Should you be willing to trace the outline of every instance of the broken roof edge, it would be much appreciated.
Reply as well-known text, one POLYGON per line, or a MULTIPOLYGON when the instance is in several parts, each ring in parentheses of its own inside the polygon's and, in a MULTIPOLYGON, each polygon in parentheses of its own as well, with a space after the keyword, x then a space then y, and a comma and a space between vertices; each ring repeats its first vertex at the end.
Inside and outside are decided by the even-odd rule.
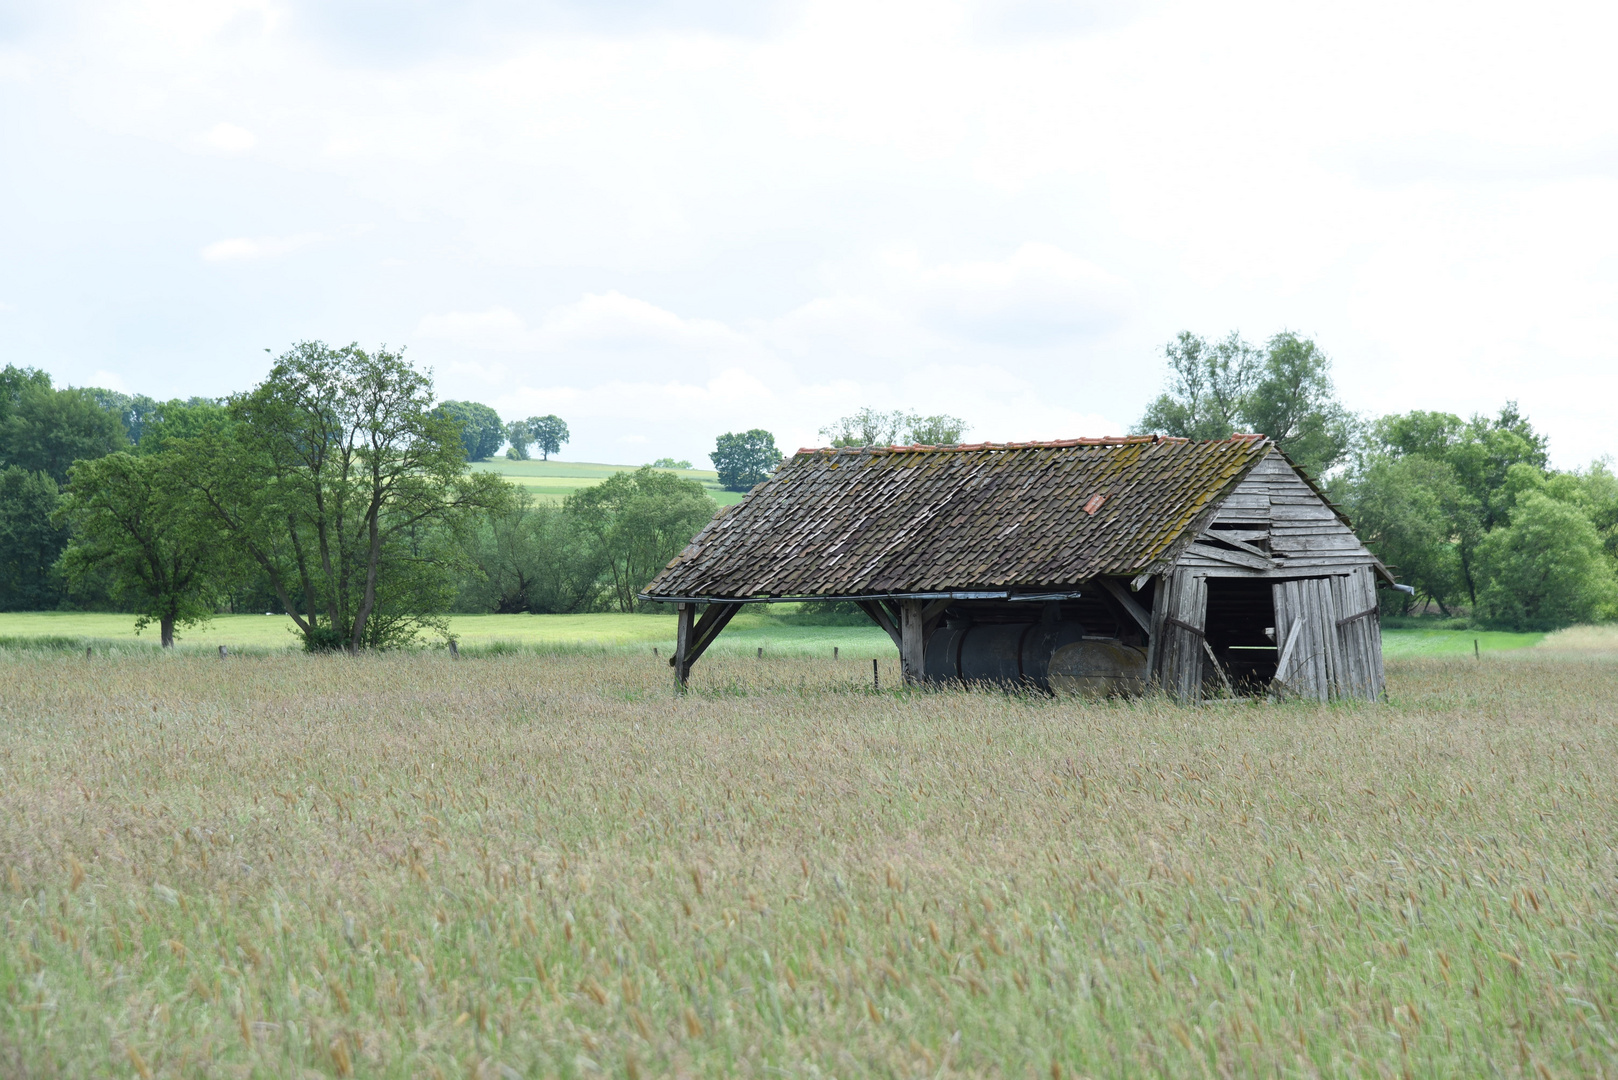
POLYGON ((1012 450, 1168 443, 1253 443, 1269 438, 1262 434, 1236 433, 1225 439, 1196 440, 1185 437, 1158 435, 1144 435, 1081 437, 1060 440, 995 443, 991 442, 951 444, 918 444, 799 448, 794 455, 832 455, 849 453, 882 454, 929 452, 947 453, 992 450, 1012 450))

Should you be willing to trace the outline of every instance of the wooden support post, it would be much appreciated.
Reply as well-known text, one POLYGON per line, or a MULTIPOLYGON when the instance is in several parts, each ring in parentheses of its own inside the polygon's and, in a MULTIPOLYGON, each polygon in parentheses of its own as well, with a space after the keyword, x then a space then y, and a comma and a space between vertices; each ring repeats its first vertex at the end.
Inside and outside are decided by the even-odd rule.
POLYGON ((677 637, 675 655, 672 659, 675 672, 677 686, 682 690, 686 689, 690 668, 690 661, 689 657, 695 613, 695 604, 686 602, 676 604, 677 616, 677 637))
POLYGON ((919 684, 924 680, 925 616, 924 603, 918 600, 901 600, 899 604, 900 614, 900 646, 902 677, 905 684, 914 685, 919 684))

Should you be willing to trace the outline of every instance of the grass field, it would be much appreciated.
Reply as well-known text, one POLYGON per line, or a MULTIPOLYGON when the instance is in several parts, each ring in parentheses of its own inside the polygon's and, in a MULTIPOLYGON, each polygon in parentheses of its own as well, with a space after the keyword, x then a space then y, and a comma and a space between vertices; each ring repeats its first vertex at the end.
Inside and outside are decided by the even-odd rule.
POLYGON ((1190 710, 1154 700, 1099 705, 981 692, 870 692, 865 661, 716 655, 702 660, 689 696, 672 692, 666 665, 641 651, 450 658, 432 651, 371 656, 78 654, 0 651, 0 1075, 158 1077, 1147 1076, 1586 1076, 1618 1073, 1618 907, 1617 653, 1541 646, 1491 658, 1392 660, 1389 705, 1240 704, 1190 710))
MULTIPOLYGON (((530 649, 672 647, 675 632, 673 615, 592 614, 588 615, 462 615, 449 617, 451 631, 463 647, 515 646, 530 649)), ((834 647, 866 658, 897 655, 888 637, 875 626, 827 627, 795 625, 778 617, 785 606, 749 610, 735 619, 713 647, 720 652, 754 654, 761 647, 773 655, 830 655, 834 647)), ((0 646, 25 639, 60 638, 104 645, 155 643, 155 629, 136 638, 132 615, 40 612, 36 613, 0 613, 0 646)), ((1481 631, 1389 629, 1383 632, 1385 654, 1390 658, 1425 656, 1471 656, 1475 639, 1483 653, 1505 652, 1547 644, 1547 635, 1481 631)), ((217 617, 208 625, 177 633, 181 648, 215 652, 221 643, 232 650, 269 650, 295 648, 297 643, 290 620, 278 616, 238 615, 217 617)), ((1558 648, 1618 649, 1618 628, 1578 628, 1555 635, 1558 648)))
MULTIPOLYGON (((495 472, 544 501, 559 503, 568 495, 582 488, 594 486, 619 471, 632 471, 639 466, 553 461, 514 461, 502 458, 472 464, 474 470, 495 472)), ((727 491, 720 487, 716 471, 692 469, 688 470, 669 470, 677 475, 701 482, 710 496, 721 505, 729 505, 742 501, 742 493, 727 491)))

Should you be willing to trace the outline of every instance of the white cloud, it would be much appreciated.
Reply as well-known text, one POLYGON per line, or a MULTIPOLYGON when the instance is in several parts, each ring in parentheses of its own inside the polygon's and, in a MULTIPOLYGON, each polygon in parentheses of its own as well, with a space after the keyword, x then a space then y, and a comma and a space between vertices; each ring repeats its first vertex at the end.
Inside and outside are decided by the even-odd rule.
POLYGON ((325 238, 319 233, 308 232, 282 237, 242 237, 223 239, 207 245, 200 250, 200 257, 207 262, 243 261, 277 257, 318 243, 325 238))
POLYGON ((131 393, 129 385, 121 373, 98 369, 91 374, 88 380, 88 385, 124 393, 131 393))
POLYGON ((0 288, 26 315, 6 318, 8 341, 85 321, 82 342, 62 341, 64 362, 92 368, 113 339, 124 355, 174 357, 175 370, 128 372, 131 385, 225 378, 214 357, 318 332, 332 339, 409 340, 452 396, 546 400, 586 418, 575 438, 608 454, 625 424, 648 434, 648 452, 698 457, 718 426, 769 422, 787 443, 860 404, 962 412, 989 438, 1125 423, 1159 387, 1161 344, 1180 329, 1261 337, 1287 325, 1318 335, 1352 408, 1492 409, 1512 393, 1551 434, 1559 462, 1618 449, 1597 405, 1618 393, 1609 347, 1618 325, 1618 124, 1618 68, 1607 61, 1618 9, 1558 0, 1518 7, 1370 3, 1346 21, 1335 8, 1255 0, 1215 6, 1182 0, 802 0, 758 18, 734 0, 652 0, 598 9, 574 0, 415 4, 402 14, 375 3, 63 0, 67 13, 0 51, 0 80, 30 167, 17 194, 45 221, 104 221, 96 245, 63 245, 53 229, 12 231, 0 288), (131 266, 139 266, 148 321, 121 318, 131 266), (326 222, 376 221, 363 238, 326 222), (191 258, 197 230, 219 239, 191 258), (324 232, 278 233, 289 220, 324 232))
POLYGON ((214 149, 229 153, 242 153, 252 149, 257 141, 253 133, 245 128, 226 122, 222 122, 213 126, 204 137, 205 143, 214 149))

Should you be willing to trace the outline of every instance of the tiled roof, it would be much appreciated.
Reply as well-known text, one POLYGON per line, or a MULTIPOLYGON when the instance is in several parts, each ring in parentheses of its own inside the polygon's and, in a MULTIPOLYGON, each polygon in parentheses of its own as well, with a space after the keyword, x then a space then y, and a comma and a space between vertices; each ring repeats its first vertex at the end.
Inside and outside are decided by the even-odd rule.
POLYGON ((1231 490, 1272 445, 1262 436, 1237 435, 1228 440, 1196 441, 1149 436, 1046 442, 800 450, 736 505, 724 509, 645 589, 651 597, 837 596, 989 589, 1046 589, 1072 585, 1099 575, 1137 575, 1174 556, 1193 522, 1231 490))

